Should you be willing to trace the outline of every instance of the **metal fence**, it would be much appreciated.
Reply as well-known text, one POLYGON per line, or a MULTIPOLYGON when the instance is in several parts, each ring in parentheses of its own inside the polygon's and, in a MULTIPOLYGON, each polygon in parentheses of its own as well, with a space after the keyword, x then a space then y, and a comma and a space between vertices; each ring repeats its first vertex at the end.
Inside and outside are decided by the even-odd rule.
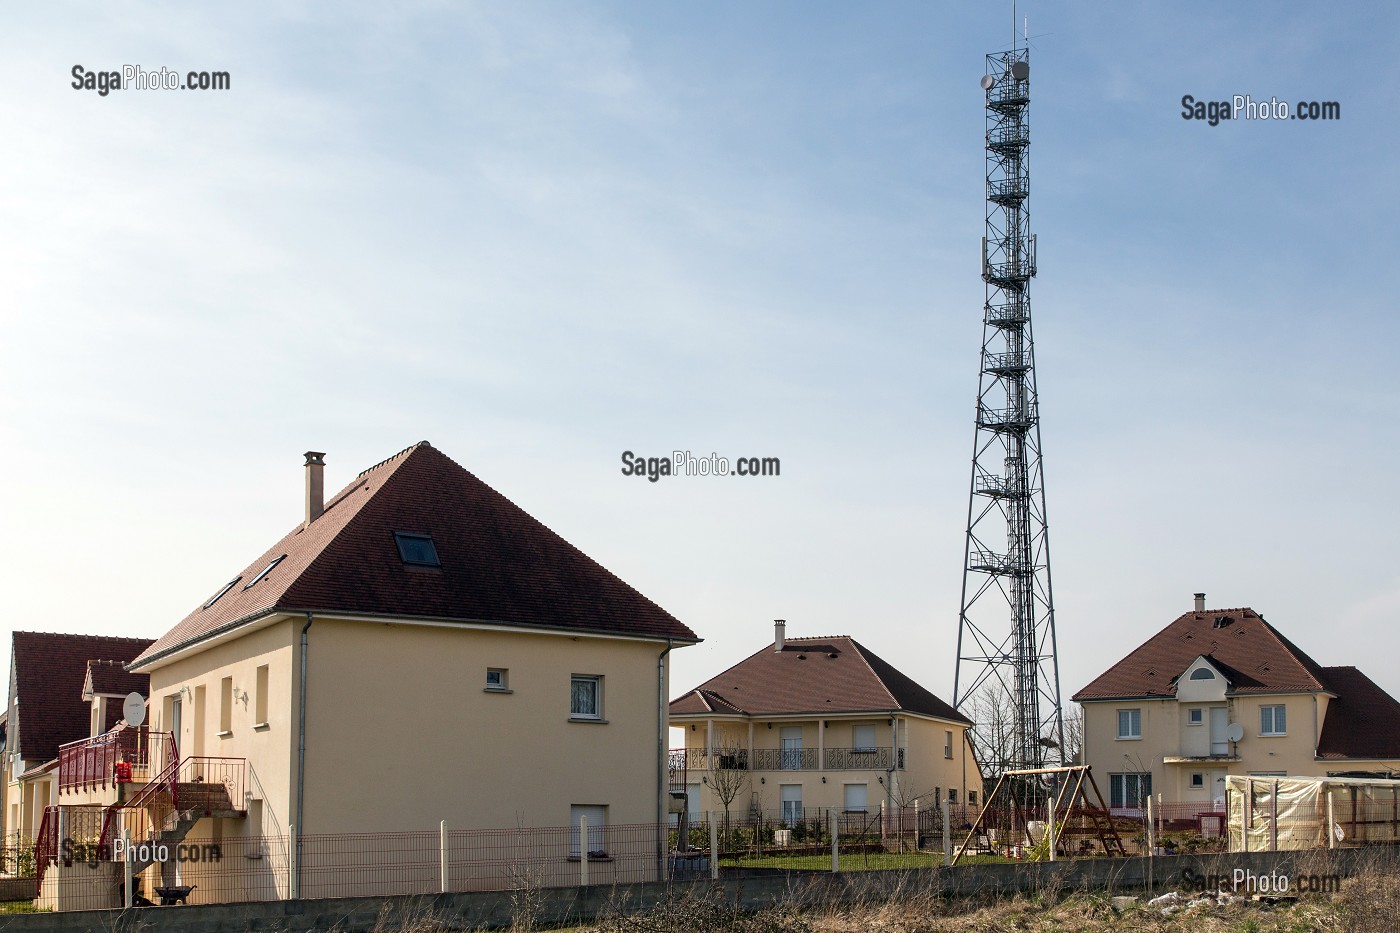
MULTIPOLYGON (((138 903, 182 899, 190 904, 304 898, 393 895, 605 885, 707 876, 712 869, 710 813, 686 813, 671 824, 590 825, 585 836, 578 827, 389 832, 303 836, 295 852, 287 835, 264 834, 236 819, 204 819, 190 835, 168 843, 165 851, 122 852, 117 836, 110 849, 92 844, 103 834, 101 809, 73 807, 53 815, 39 848, 11 845, 0 856, 5 872, 23 877, 44 873, 36 888, 39 907, 63 910, 118 907, 123 903, 125 861, 132 862, 138 903)), ((890 867, 884 855, 910 856, 909 866, 942 864, 945 840, 959 846, 984 812, 976 805, 949 805, 946 828, 942 804, 899 809, 751 811, 713 814, 718 865, 829 868, 834 829, 839 853, 867 856, 843 867, 890 867)), ((1144 853, 1149 839, 1162 851, 1197 851, 1224 846, 1225 811, 1197 803, 1165 803, 1154 807, 1151 835, 1144 812, 1112 807, 1110 815, 1130 854, 1144 853)), ((1400 841, 1400 803, 1388 802, 1336 809, 1334 846, 1400 841)), ((1073 824, 1090 816, 1072 811, 1059 817, 1060 858, 1097 853, 1079 847, 1073 824)), ((981 822, 984 851, 1006 855, 1016 840, 997 837, 998 811, 981 822)))

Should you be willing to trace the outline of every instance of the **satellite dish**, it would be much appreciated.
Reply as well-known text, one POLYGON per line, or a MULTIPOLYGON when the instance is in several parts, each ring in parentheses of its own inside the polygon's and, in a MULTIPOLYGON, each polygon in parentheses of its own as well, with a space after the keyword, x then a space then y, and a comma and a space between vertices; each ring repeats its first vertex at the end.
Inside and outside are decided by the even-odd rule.
POLYGON ((1239 742, 1244 736, 1244 727, 1239 723, 1230 723, 1227 728, 1226 734, 1229 741, 1234 742, 1239 742))
POLYGON ((980 85, 985 92, 991 90, 995 83, 995 79, 990 75, 984 75, 980 81, 980 85))
POLYGON ((130 727, 138 727, 144 722, 146 711, 146 700, 142 695, 136 692, 132 692, 125 698, 123 706, 123 718, 130 727))
POLYGON ((1023 61, 1012 62, 1010 70, 1011 76, 1014 80, 1021 81, 1027 80, 1029 75, 1029 66, 1027 62, 1023 61))

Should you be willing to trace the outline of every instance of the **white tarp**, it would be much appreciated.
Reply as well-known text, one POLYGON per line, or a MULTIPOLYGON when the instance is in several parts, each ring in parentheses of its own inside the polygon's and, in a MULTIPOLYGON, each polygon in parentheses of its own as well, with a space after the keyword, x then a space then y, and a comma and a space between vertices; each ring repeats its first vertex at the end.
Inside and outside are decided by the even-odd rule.
POLYGON ((1379 779, 1306 777, 1231 776, 1226 777, 1226 809, 1230 851, 1293 850, 1328 846, 1329 831, 1337 845, 1400 841, 1400 781, 1379 779))

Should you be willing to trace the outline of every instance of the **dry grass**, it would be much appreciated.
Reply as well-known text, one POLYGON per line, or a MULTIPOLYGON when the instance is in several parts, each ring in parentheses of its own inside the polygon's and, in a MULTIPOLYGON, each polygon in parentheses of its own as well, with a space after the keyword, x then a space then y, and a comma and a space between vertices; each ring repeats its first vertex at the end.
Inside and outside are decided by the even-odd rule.
POLYGON ((1240 899, 1226 904, 1202 903, 1168 914, 1146 907, 1147 897, 1138 896, 1136 904, 1117 911, 1108 895, 1048 891, 1000 899, 942 898, 912 892, 883 903, 798 908, 790 905, 747 914, 702 898, 683 898, 637 914, 615 913, 586 928, 591 933, 887 933, 1003 933, 1010 930, 1031 933, 1106 933, 1110 931, 1148 931, 1164 933, 1309 933, 1314 930, 1347 933, 1394 933, 1400 930, 1400 874, 1388 865, 1345 880, 1339 895, 1312 895, 1276 902, 1240 899))

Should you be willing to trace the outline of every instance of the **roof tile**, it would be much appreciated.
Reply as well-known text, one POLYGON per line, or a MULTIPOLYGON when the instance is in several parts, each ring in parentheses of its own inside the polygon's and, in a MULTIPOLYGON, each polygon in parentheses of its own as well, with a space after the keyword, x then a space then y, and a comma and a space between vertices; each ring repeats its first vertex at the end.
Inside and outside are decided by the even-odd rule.
POLYGON ((781 652, 770 645, 670 703, 670 712, 675 716, 732 713, 759 716, 809 713, 872 712, 908 711, 970 724, 966 717, 849 636, 824 636, 817 638, 787 638, 781 652))
POLYGON ((482 622, 698 641, 693 631, 492 488, 424 441, 366 470, 328 502, 322 515, 305 528, 299 524, 245 567, 226 594, 188 614, 135 662, 139 665, 270 611, 328 612, 482 622), (397 551, 394 532, 432 535, 442 569, 406 568, 397 551), (267 576, 249 586, 259 572, 280 555, 286 555, 267 576))

